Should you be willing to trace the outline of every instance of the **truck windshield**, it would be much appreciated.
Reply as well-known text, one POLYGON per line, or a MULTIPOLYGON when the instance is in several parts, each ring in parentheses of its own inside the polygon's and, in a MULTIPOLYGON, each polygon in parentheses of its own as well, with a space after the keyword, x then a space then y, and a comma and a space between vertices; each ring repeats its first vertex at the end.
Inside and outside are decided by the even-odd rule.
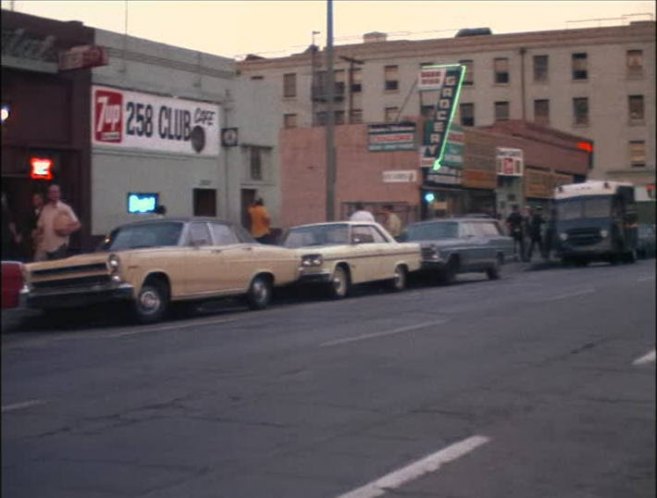
POLYGON ((560 220, 570 220, 584 218, 606 218, 611 216, 612 197, 586 197, 584 198, 579 198, 560 200, 556 202, 557 215, 560 220))

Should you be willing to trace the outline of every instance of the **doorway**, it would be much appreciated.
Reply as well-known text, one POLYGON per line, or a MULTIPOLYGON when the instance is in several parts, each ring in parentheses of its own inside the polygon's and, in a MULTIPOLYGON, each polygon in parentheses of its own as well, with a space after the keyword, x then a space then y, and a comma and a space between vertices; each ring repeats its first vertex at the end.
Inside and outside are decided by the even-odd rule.
POLYGON ((242 226, 248 230, 250 230, 250 220, 248 212, 248 209, 255 201, 257 193, 257 189, 241 189, 241 218, 242 226))
POLYGON ((193 216, 216 217, 216 189, 205 189, 195 188, 193 191, 193 216))

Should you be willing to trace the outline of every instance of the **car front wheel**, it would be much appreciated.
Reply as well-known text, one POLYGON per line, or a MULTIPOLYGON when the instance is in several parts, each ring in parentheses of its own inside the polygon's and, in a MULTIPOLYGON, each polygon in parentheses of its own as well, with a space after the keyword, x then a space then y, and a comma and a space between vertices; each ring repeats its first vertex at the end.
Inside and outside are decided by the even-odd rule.
POLYGON ((272 285, 269 279, 263 276, 256 276, 252 281, 247 294, 247 303, 250 309, 254 310, 258 310, 266 308, 270 304, 272 296, 272 285))
POLYGON ((336 299, 340 299, 344 298, 348 295, 350 288, 350 281, 349 276, 347 272, 343 266, 339 266, 335 268, 330 284, 329 291, 330 297, 336 299))
POLYGON ((167 310, 169 299, 167 285, 161 282, 147 282, 141 288, 134 303, 134 310, 137 320, 141 323, 153 323, 162 319, 167 310))
POLYGON ((405 289, 407 284, 407 272, 404 266, 398 265, 395 269, 393 278, 389 286, 392 291, 401 291, 405 289))

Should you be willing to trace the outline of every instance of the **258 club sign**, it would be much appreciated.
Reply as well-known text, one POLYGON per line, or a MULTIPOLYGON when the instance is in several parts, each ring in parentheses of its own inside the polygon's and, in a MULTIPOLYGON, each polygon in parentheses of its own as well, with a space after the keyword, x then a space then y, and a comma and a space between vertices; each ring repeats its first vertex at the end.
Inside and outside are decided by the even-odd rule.
POLYGON ((92 145, 124 148, 133 148, 164 152, 208 156, 217 156, 219 152, 220 122, 220 107, 216 105, 188 100, 177 99, 107 87, 92 86, 92 145))

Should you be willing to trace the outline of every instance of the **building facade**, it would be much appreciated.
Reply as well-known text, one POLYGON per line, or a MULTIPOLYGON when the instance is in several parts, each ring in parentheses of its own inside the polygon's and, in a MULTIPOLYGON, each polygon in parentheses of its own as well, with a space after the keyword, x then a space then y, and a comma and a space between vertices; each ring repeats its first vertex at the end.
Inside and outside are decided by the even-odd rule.
MULTIPOLYGON (((486 127, 505 120, 524 120, 590 139, 594 145, 594 161, 589 177, 631 181, 637 185, 654 185, 655 167, 655 21, 640 21, 621 26, 524 33, 459 37, 416 41, 391 41, 382 32, 365 35, 363 43, 335 46, 335 123, 368 123, 397 121, 408 116, 431 114, 436 104, 436 92, 419 92, 417 88, 418 73, 423 66, 459 63, 467 68, 455 121, 466 127, 486 127)), ((282 106, 279 125, 286 128, 321 125, 326 122, 325 53, 312 46, 306 52, 287 57, 271 59, 248 57, 239 64, 242 79, 265 80, 276 86, 282 106)))

